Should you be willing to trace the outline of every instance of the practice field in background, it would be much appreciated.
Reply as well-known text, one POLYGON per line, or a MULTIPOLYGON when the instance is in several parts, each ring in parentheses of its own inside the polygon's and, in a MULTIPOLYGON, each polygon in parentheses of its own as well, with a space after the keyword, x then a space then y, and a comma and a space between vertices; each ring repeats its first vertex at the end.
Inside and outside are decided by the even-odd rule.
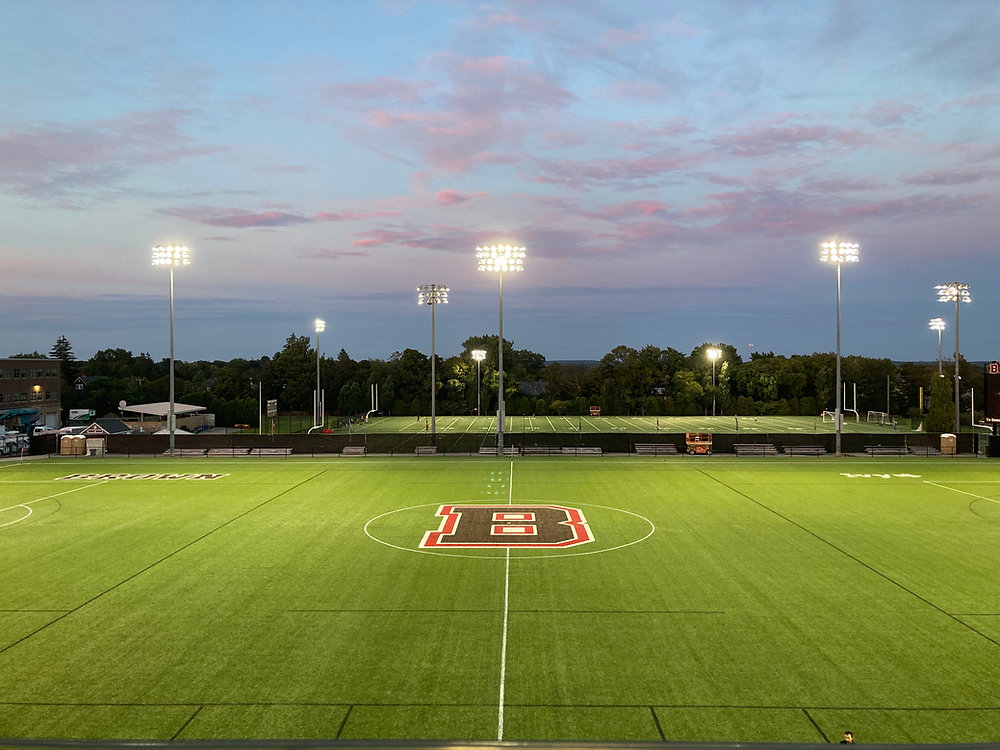
MULTIPOLYGON (((507 414, 505 428, 510 435, 538 432, 545 433, 657 433, 709 432, 714 433, 830 434, 836 432, 834 421, 824 422, 821 418, 795 416, 781 417, 690 417, 640 417, 618 416, 599 417, 583 416, 566 417, 558 416, 514 416, 507 414)), ((429 431, 430 416, 416 417, 372 417, 367 421, 340 428, 337 432, 407 433, 429 431)), ((496 433, 496 417, 438 416, 436 420, 436 431, 443 433, 496 433)), ((863 414, 860 423, 845 414, 843 432, 866 433, 890 433, 894 431, 892 424, 880 425, 876 422, 866 422, 863 414)), ((910 432, 909 419, 896 424, 896 432, 910 432)))
POLYGON ((847 728, 862 742, 994 742, 1000 735, 1000 462, 987 459, 713 459, 419 458, 180 460, 49 459, 0 464, 0 737, 129 739, 292 738, 658 740, 835 743, 847 728), (424 535, 442 525, 437 510, 446 504, 551 505, 580 510, 593 541, 564 549, 420 549, 424 535))

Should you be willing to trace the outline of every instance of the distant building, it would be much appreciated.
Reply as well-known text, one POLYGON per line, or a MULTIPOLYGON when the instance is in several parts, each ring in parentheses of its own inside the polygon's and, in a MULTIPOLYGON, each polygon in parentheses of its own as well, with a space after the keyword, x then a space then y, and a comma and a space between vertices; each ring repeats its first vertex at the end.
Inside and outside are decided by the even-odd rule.
POLYGON ((56 428, 61 427, 61 361, 57 359, 39 358, 0 359, 0 423, 9 429, 28 432, 36 426, 56 428))

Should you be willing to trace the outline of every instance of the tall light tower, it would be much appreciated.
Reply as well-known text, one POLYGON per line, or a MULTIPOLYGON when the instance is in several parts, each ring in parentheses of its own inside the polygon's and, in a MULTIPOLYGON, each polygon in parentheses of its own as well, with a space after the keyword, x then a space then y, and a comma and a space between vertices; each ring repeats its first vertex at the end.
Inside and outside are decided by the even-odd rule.
POLYGON ((950 284, 936 285, 935 289, 938 294, 938 302, 955 302, 955 367, 954 380, 955 416, 955 432, 957 436, 960 432, 959 386, 960 382, 959 367, 959 316, 960 302, 971 303, 970 285, 956 282, 950 284))
POLYGON ((505 245, 477 246, 478 269, 481 271, 496 272, 499 280, 499 327, 498 366, 499 382, 498 405, 498 453, 503 454, 503 441, 505 413, 503 355, 504 346, 503 331, 503 272, 522 271, 525 254, 524 247, 505 245))
POLYGON ((431 329, 431 429, 432 441, 436 435, 436 383, 435 328, 435 307, 439 304, 448 304, 449 287, 437 284, 425 284, 418 286, 418 305, 430 305, 432 322, 431 329))
POLYGON ((317 426, 322 423, 325 417, 325 410, 321 402, 320 373, 320 357, 319 334, 325 331, 326 324, 324 320, 317 318, 314 322, 314 329, 316 333, 316 393, 314 403, 314 414, 313 425, 317 426))
POLYGON ((835 452, 837 456, 841 456, 842 421, 841 343, 840 307, 841 293, 841 263, 859 262, 859 245, 855 243, 838 241, 829 241, 821 244, 821 261, 836 264, 837 274, 836 323, 836 406, 835 410, 836 430, 836 441, 835 452))
POLYGON ((471 356, 477 363, 477 408, 476 417, 480 416, 481 412, 481 363, 486 357, 488 353, 484 350, 478 349, 471 351, 471 356))
POLYGON ((930 319, 929 324, 930 330, 937 331, 939 343, 939 350, 938 363, 939 377, 943 377, 942 358, 942 333, 946 328, 946 323, 944 319, 939 317, 930 319))
POLYGON ((157 245, 152 248, 152 266, 166 266, 169 270, 169 406, 168 415, 169 451, 171 457, 175 451, 175 386, 174 363, 174 332, 173 317, 174 295, 174 266, 185 266, 190 264, 190 252, 186 246, 176 245, 157 245))
POLYGON ((713 392, 712 407, 712 417, 716 416, 716 361, 721 357, 722 353, 720 349, 713 347, 706 350, 706 354, 712 362, 712 388, 713 392))

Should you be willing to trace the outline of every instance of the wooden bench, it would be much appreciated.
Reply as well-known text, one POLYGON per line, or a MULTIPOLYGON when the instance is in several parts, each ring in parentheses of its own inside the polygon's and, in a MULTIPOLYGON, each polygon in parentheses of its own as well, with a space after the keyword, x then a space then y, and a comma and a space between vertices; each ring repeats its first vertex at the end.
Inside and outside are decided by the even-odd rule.
POLYGON ((796 455, 811 456, 817 456, 826 455, 828 450, 823 446, 788 445, 783 448, 786 455, 792 456, 796 455))
POLYGON ((736 454, 741 456, 746 455, 764 456, 773 455, 778 455, 778 449, 772 444, 734 444, 733 447, 736 454))
POLYGON ((419 456, 436 455, 437 453, 437 446, 433 445, 423 445, 421 446, 416 446, 414 450, 415 455, 419 456))
POLYGON ((289 457, 293 451, 293 449, 289 447, 269 447, 267 448, 251 448, 248 455, 258 457, 289 457))
POLYGON ((603 454, 603 450, 601 447, 593 446, 563 446, 561 450, 561 455, 595 455, 599 456, 603 454))
POLYGON ((907 446, 880 446, 866 446, 865 451, 872 456, 880 456, 889 455, 902 456, 907 453, 907 446))
POLYGON ((245 447, 233 448, 209 448, 207 455, 210 457, 242 457, 249 456, 250 452, 250 448, 245 447))
POLYGON ((344 446, 341 451, 341 456, 362 456, 366 455, 366 446, 344 446))
POLYGON ((678 451, 676 445, 669 443, 664 444, 658 443, 656 444, 634 444, 634 452, 638 455, 677 455, 678 451))

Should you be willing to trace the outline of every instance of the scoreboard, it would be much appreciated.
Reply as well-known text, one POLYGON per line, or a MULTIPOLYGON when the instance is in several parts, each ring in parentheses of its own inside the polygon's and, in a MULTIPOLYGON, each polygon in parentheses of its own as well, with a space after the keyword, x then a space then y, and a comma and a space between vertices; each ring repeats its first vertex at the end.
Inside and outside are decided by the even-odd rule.
POLYGON ((985 423, 995 425, 1000 424, 1000 362, 994 361, 986 363, 985 368, 985 387, 986 391, 985 410, 985 423))

